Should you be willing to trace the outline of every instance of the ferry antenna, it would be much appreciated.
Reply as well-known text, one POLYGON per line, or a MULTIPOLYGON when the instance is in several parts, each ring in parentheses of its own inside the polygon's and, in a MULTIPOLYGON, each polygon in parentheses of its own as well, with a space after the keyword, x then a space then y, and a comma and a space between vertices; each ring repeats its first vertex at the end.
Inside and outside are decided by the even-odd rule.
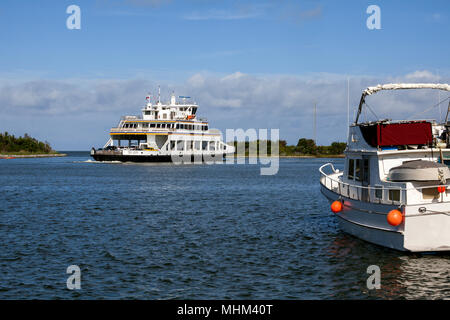
POLYGON ((160 99, 160 85, 158 85, 158 102, 159 104, 161 100, 160 99))

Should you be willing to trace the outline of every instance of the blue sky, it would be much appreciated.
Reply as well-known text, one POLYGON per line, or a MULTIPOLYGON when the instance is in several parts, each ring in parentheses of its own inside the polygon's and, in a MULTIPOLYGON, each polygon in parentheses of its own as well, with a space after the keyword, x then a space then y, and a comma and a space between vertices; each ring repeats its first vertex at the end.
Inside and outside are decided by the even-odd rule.
MULTIPOLYGON (((326 128, 318 133, 318 142, 325 144, 337 139, 345 140, 346 128, 346 78, 350 77, 352 84, 352 99, 357 101, 364 85, 374 85, 373 81, 412 78, 441 81, 448 79, 450 68, 448 64, 450 20, 450 2, 446 0, 422 1, 317 1, 288 1, 124 0, 18 1, 2 0, 0 4, 0 94, 0 128, 21 135, 26 132, 49 141, 58 149, 85 149, 103 142, 107 137, 106 132, 124 113, 138 112, 142 103, 142 97, 160 83, 167 92, 172 89, 194 91, 205 115, 220 128, 278 126, 282 137, 293 143, 301 136, 311 136, 310 107, 314 100, 319 102, 318 110, 340 124, 339 134, 331 135, 326 128), (67 30, 66 25, 66 7, 76 3, 81 9, 81 30, 67 30), (366 7, 376 3, 381 9, 381 30, 369 30, 366 26, 366 7), (298 96, 295 85, 307 86, 317 80, 329 90, 340 90, 339 96, 318 90, 315 96, 298 96), (79 140, 66 139, 60 122, 68 123, 72 120, 82 124, 84 133, 79 140), (108 87, 116 95, 121 84, 127 87, 132 83, 135 89, 120 91, 125 97, 118 102, 108 99, 108 87), (278 103, 276 112, 258 98, 252 95, 266 95, 278 103), (263 114, 270 109, 271 120, 252 115, 259 107, 263 114), (20 89, 30 96, 21 100, 11 93, 20 89), (228 92, 210 86, 211 82, 224 87, 223 81, 228 81, 228 92), (240 87, 236 88, 230 81, 229 75, 238 75, 240 87), (336 103, 338 110, 329 110, 320 102, 336 103), (231 102, 241 99, 233 108, 222 102, 232 96, 231 102), (96 96, 85 102, 83 98, 94 90, 96 96), (278 92, 271 92, 270 82, 284 85, 274 87, 278 92), (299 107, 285 99, 294 95, 299 107), (115 105, 106 116, 108 105, 115 105), (82 103, 92 103, 92 106, 78 106, 82 103), (238 110, 232 118, 226 114, 238 110), (98 122, 89 123, 94 116, 98 122)), ((188 95, 192 92, 179 92, 188 95)))

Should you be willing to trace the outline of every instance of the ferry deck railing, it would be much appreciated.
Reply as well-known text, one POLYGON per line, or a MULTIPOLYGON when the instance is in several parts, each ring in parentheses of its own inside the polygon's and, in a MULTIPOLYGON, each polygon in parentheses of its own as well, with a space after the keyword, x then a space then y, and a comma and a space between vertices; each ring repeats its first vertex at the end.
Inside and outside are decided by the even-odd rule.
POLYGON ((199 133, 212 134, 220 134, 221 132, 220 130, 216 129, 210 129, 206 131, 197 129, 187 130, 189 129, 165 128, 154 128, 156 127, 149 128, 151 127, 145 128, 130 128, 116 127, 112 127, 110 131, 113 132, 133 133, 152 132, 156 131, 161 132, 172 132, 177 131, 181 132, 181 133, 194 131, 199 133))

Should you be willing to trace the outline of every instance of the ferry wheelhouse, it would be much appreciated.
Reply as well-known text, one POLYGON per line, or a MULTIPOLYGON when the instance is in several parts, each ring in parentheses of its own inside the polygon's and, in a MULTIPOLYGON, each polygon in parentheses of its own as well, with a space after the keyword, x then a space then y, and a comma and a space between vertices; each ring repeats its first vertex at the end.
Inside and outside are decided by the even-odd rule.
POLYGON ((396 121, 386 120, 358 123, 367 96, 382 90, 423 89, 432 89, 450 91, 449 84, 387 84, 367 88, 362 94, 355 122, 350 126, 343 173, 334 168, 333 164, 328 163, 319 168, 321 191, 330 202, 332 211, 336 214, 340 228, 347 233, 372 243, 399 250, 416 252, 439 251, 450 251, 450 171, 446 164, 450 158, 450 124, 448 120, 448 112, 444 124, 432 120, 396 121))
POLYGON ((150 103, 150 97, 147 97, 147 102, 143 109, 141 116, 123 116, 118 124, 110 130, 110 138, 103 148, 98 149, 92 148, 91 155, 96 161, 147 162, 197 162, 222 160, 225 156, 234 154, 234 147, 226 144, 221 139, 222 135, 219 130, 209 128, 208 120, 197 117, 198 106, 190 97, 180 96, 180 103, 173 93, 168 103, 162 103, 159 98, 155 104, 150 103))

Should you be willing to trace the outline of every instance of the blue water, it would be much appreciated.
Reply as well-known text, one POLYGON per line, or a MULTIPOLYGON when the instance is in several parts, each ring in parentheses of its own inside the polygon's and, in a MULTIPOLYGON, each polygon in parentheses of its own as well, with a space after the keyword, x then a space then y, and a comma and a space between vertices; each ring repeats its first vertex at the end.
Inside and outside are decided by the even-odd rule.
POLYGON ((304 299, 387 299, 448 298, 450 294, 449 274, 450 254, 430 255, 406 254, 370 244, 341 233, 327 202, 320 193, 318 167, 331 160, 342 169, 342 159, 281 159, 279 173, 273 176, 261 176, 259 165, 217 165, 121 164, 88 163, 89 153, 70 153, 66 158, 0 160, 0 299, 304 299), (81 268, 81 289, 72 291, 66 288, 67 267, 74 264, 81 268), (367 289, 368 265, 378 265, 381 270, 381 289, 367 289))

